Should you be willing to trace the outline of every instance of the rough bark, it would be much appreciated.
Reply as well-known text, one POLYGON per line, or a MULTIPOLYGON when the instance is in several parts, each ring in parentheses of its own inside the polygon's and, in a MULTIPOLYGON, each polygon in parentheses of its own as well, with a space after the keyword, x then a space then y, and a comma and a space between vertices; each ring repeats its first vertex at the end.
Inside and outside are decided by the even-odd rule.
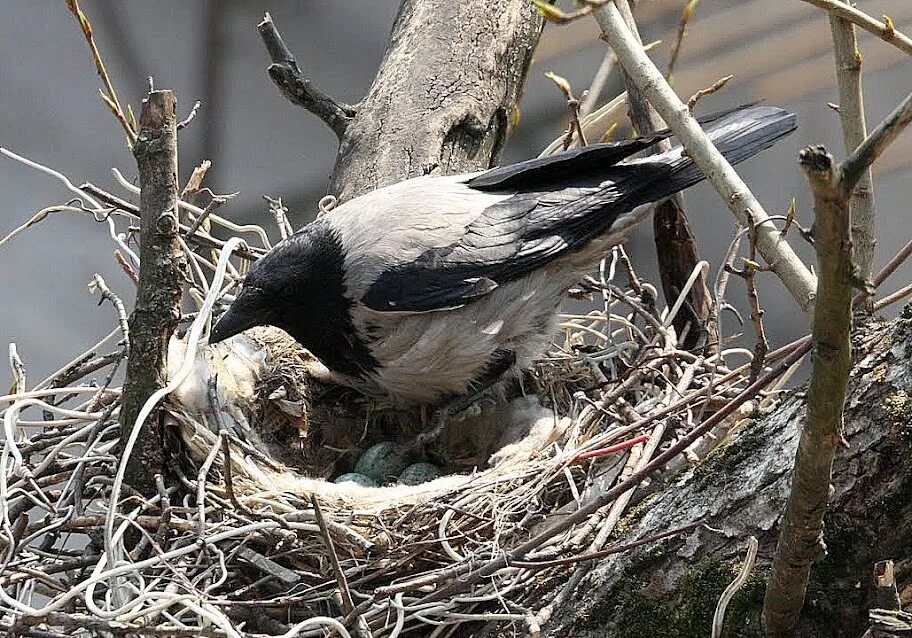
POLYGON ((508 133, 513 113, 543 22, 529 0, 480 0, 476 2, 454 2, 450 0, 403 0, 394 24, 387 51, 373 84, 345 129, 328 191, 344 201, 368 191, 412 177, 430 173, 457 173, 486 169, 496 164, 508 133))
MULTIPOLYGON (((140 119, 140 130, 133 149, 139 171, 141 191, 140 202, 140 260, 139 281, 135 308, 129 319, 130 351, 124 385, 120 421, 124 434, 120 440, 125 442, 141 408, 152 393, 165 385, 167 345, 180 317, 180 298, 185 264, 178 240, 178 222, 176 205, 178 194, 177 163, 176 101, 172 91, 152 91, 143 103, 140 119)), ((158 419, 153 415, 139 439, 127 465, 125 479, 131 486, 143 493, 155 494, 154 474, 163 470, 164 460, 158 419)))
MULTIPOLYGON (((544 633, 548 636, 603 637, 675 636, 681 638, 708 636, 716 601, 736 573, 751 534, 760 540, 759 560, 748 582, 729 605, 723 636, 763 636, 759 617, 781 512, 788 497, 792 464, 806 412, 805 389, 795 390, 771 413, 733 434, 730 441, 700 464, 668 478, 663 488, 646 497, 620 525, 619 542, 629 542, 702 520, 719 533, 703 527, 686 537, 643 548, 602 562, 577 588, 567 604, 556 611, 544 633)), ((896 557, 896 578, 901 586, 910 580, 912 540, 912 332, 912 312, 908 308, 895 323, 871 322, 853 339, 857 356, 844 418, 848 447, 839 449, 834 469, 833 492, 825 518, 826 555, 815 565, 795 636, 860 636, 868 627, 868 609, 875 604, 876 587, 870 576, 874 563, 886 557, 896 557)), ((561 588, 568 572, 557 570, 543 578, 540 598, 528 604, 539 607, 561 588)))
POLYGON ((813 191, 815 215, 814 236, 818 262, 817 310, 813 324, 812 374, 807 397, 807 420, 803 427, 794 467, 791 492, 788 502, 764 603, 763 622, 768 634, 786 636, 797 621, 805 596, 811 566, 823 549, 823 517, 826 510, 834 457, 842 436, 843 407, 851 361, 851 342, 853 281, 850 200, 839 181, 837 168, 832 158, 822 146, 805 148, 798 156, 813 191))

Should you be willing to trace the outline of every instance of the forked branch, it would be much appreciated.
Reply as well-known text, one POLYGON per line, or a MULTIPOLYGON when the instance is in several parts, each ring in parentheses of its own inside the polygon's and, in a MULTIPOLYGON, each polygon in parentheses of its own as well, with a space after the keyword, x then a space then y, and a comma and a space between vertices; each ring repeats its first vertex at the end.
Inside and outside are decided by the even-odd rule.
POLYGON ((291 51, 284 42, 269 13, 266 13, 263 20, 258 24, 257 28, 269 54, 272 62, 268 68, 270 77, 285 97, 293 103, 306 109, 321 119, 341 139, 350 121, 355 116, 355 108, 336 100, 318 88, 313 82, 304 75, 291 51))

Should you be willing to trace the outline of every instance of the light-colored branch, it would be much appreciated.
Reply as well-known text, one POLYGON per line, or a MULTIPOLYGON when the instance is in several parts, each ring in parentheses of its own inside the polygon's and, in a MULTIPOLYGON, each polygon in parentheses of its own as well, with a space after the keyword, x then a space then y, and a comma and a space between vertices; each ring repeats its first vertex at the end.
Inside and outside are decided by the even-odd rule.
POLYGON ((859 10, 840 0, 802 0, 807 3, 830 12, 830 13, 850 22, 895 46, 906 53, 912 55, 912 38, 896 30, 892 24, 879 21, 859 10))
POLYGON ((615 51, 623 67, 681 141, 686 151, 720 194, 727 205, 743 225, 748 226, 753 218, 757 228, 757 244, 759 250, 802 309, 810 316, 813 312, 816 279, 769 220, 769 216, 740 177, 709 140, 705 133, 648 57, 644 54, 637 40, 627 27, 616 6, 610 2, 594 12, 606 39, 615 51))
POLYGON ((851 232, 848 190, 840 182, 840 172, 824 148, 817 146, 803 149, 798 158, 813 191, 815 214, 815 247, 817 252, 819 280, 813 330, 813 369, 807 396, 807 420, 802 431, 794 466, 791 489, 764 601, 763 620, 765 630, 769 636, 787 636, 797 623, 804 600, 811 566, 823 551, 823 519, 829 494, 833 461, 843 433, 843 410, 851 365, 851 347, 850 336, 852 321, 853 272, 851 256, 851 232))
POLYGON ((616 55, 609 49, 605 54, 585 96, 582 101, 579 114, 581 118, 584 117, 593 111, 606 84, 616 64, 616 55))
MULTIPOLYGON (((852 23, 834 14, 830 14, 830 23, 832 32, 837 79, 839 90, 839 110, 846 152, 851 153, 862 143, 867 136, 861 75, 862 57, 858 49, 855 27, 852 23)), ((875 206, 872 176, 870 166, 862 175, 852 193, 851 206, 853 257, 860 279, 871 280, 876 239, 875 234, 875 206)), ((871 297, 867 297, 868 305, 871 297)))

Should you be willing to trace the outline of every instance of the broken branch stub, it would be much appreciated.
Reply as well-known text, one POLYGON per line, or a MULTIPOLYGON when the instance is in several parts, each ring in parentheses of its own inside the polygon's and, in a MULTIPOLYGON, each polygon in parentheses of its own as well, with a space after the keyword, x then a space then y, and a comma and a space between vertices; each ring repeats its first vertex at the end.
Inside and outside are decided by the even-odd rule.
MULTIPOLYGON (((130 350, 124 386, 120 420, 122 433, 121 442, 126 441, 142 406, 154 392, 165 385, 167 346, 180 318, 180 304, 183 275, 186 265, 179 243, 177 208, 178 197, 176 99, 170 90, 151 92, 143 102, 140 118, 140 128, 133 150, 137 163, 141 188, 140 203, 140 252, 139 281, 135 306, 129 320, 130 350)), ((138 440, 132 455, 127 461, 125 480, 141 493, 155 494, 153 474, 164 467, 159 419, 153 418, 138 440)))
POLYGON ((306 109, 321 119, 337 136, 341 140, 349 123, 356 113, 352 106, 339 102, 318 88, 303 72, 298 65, 295 57, 283 40, 269 13, 266 13, 263 20, 256 26, 258 30, 272 62, 268 68, 268 74, 284 96, 293 103, 306 109))
POLYGON ((823 146, 806 147, 799 155, 799 162, 811 186, 814 198, 815 220, 815 247, 818 257, 817 303, 813 327, 812 374, 807 396, 807 420, 802 430, 792 476, 792 484, 764 601, 763 620, 765 631, 772 636, 788 635, 799 619, 813 562, 825 552, 823 542, 823 518, 829 496, 834 457, 843 435, 843 412, 851 363, 851 342, 853 279, 851 247, 850 186, 841 183, 839 169, 823 146))

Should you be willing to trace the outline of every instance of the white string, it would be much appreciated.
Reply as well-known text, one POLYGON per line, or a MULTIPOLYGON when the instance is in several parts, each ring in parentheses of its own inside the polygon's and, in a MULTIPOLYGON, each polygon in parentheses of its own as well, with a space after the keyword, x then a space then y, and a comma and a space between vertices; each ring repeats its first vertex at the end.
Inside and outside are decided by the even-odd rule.
POLYGON ((106 514, 104 535, 105 551, 111 559, 111 564, 116 565, 122 557, 119 549, 113 544, 114 521, 118 508, 120 494, 123 484, 126 468, 144 423, 160 400, 179 387, 193 369, 198 345, 203 331, 206 327, 227 269, 228 262, 234 250, 243 244, 243 240, 235 237, 227 241, 221 252, 215 273, 203 306, 200 310, 189 331, 184 359, 178 371, 166 386, 153 393, 142 407, 124 445, 121 459, 114 478, 108 510, 106 514))
MULTIPOLYGON (((105 208, 96 200, 73 184, 66 176, 48 167, 28 159, 0 146, 0 153, 12 159, 53 177, 62 182, 66 188, 91 205, 96 212, 105 212, 105 208)), ((109 228, 109 235, 130 258, 134 262, 134 266, 139 266, 139 258, 134 251, 127 246, 124 240, 125 235, 117 233, 113 218, 109 214, 105 220, 109 228)))

